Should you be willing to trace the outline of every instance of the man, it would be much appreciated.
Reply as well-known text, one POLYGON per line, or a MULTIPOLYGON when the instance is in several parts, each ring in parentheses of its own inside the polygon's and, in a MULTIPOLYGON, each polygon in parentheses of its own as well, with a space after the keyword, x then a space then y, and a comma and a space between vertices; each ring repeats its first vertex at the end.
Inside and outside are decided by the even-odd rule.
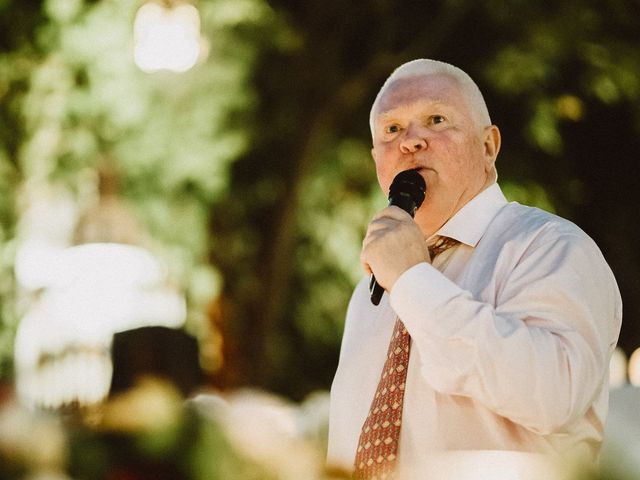
POLYGON ((466 73, 451 65, 430 60, 416 60, 397 68, 381 89, 371 109, 372 151, 379 183, 385 195, 398 172, 415 168, 427 183, 426 197, 413 218, 395 205, 386 208, 374 217, 364 238, 361 259, 365 269, 386 291, 379 306, 371 305, 367 277, 356 287, 348 309, 339 364, 332 388, 328 464, 355 470, 356 478, 385 478, 393 469, 408 478, 420 478, 420 466, 428 453, 456 450, 498 450, 585 456, 596 460, 601 443, 608 402, 608 363, 618 338, 621 322, 621 300, 614 277, 594 242, 574 224, 538 209, 507 202, 496 182, 495 162, 500 146, 500 132, 492 123, 480 91, 466 73), (378 389, 384 364, 387 377, 387 351, 408 352, 408 365, 390 368, 407 376, 389 388, 402 394, 400 400, 370 408, 373 400, 387 396, 388 388, 378 389), (410 337, 410 347, 389 349, 392 332, 397 326, 410 337), (372 429, 397 426, 399 439, 389 433, 375 440, 369 437, 372 429), (376 421, 373 410, 400 411, 400 418, 376 421), (428 246, 445 238, 447 248, 432 259, 428 246), (366 459, 375 446, 377 459, 366 459))

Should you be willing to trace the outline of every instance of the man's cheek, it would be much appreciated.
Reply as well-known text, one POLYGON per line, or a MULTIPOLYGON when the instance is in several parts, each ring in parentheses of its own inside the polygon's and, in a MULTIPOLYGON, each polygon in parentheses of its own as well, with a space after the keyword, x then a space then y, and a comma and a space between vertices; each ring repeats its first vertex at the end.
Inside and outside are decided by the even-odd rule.
POLYGON ((382 191, 385 193, 388 192, 389 186, 391 185, 392 179, 390 176, 392 174, 384 169, 377 169, 377 174, 378 182, 382 191))

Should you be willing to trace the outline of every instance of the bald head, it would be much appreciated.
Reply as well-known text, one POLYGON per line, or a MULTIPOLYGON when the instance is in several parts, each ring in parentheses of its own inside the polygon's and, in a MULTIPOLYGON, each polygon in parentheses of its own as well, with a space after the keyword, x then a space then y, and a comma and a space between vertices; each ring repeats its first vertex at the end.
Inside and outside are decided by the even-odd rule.
POLYGON ((374 134, 374 123, 376 115, 384 110, 384 99, 387 94, 397 82, 413 78, 440 75, 448 77, 457 84, 466 101, 470 112, 477 127, 481 128, 491 125, 491 121, 485 101, 478 87, 468 74, 459 68, 447 63, 428 59, 418 59, 406 63, 397 68, 387 79, 380 90, 372 106, 370 114, 370 124, 372 135, 374 134))

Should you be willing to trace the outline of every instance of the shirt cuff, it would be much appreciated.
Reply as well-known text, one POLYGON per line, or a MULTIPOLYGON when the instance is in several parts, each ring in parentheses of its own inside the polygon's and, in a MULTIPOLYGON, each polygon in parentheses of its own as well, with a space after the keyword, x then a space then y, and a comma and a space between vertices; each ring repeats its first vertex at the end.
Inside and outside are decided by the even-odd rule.
POLYGON ((396 281, 390 293, 390 303, 393 309, 405 324, 417 321, 435 317, 435 315, 429 315, 463 292, 461 288, 428 263, 422 262, 405 271, 396 281))

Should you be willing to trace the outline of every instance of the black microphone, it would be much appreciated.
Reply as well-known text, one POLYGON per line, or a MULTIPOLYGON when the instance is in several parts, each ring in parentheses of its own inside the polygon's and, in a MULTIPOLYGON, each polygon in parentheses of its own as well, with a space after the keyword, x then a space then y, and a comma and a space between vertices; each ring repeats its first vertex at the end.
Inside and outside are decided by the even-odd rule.
MULTIPOLYGON (((424 200, 426 192, 426 183, 422 176, 415 170, 405 170, 396 175, 390 187, 388 196, 389 206, 397 206, 414 217, 416 210, 420 207, 424 200)), ((370 280, 369 289, 373 305, 378 305, 384 292, 384 290, 377 282, 373 273, 370 280)))

